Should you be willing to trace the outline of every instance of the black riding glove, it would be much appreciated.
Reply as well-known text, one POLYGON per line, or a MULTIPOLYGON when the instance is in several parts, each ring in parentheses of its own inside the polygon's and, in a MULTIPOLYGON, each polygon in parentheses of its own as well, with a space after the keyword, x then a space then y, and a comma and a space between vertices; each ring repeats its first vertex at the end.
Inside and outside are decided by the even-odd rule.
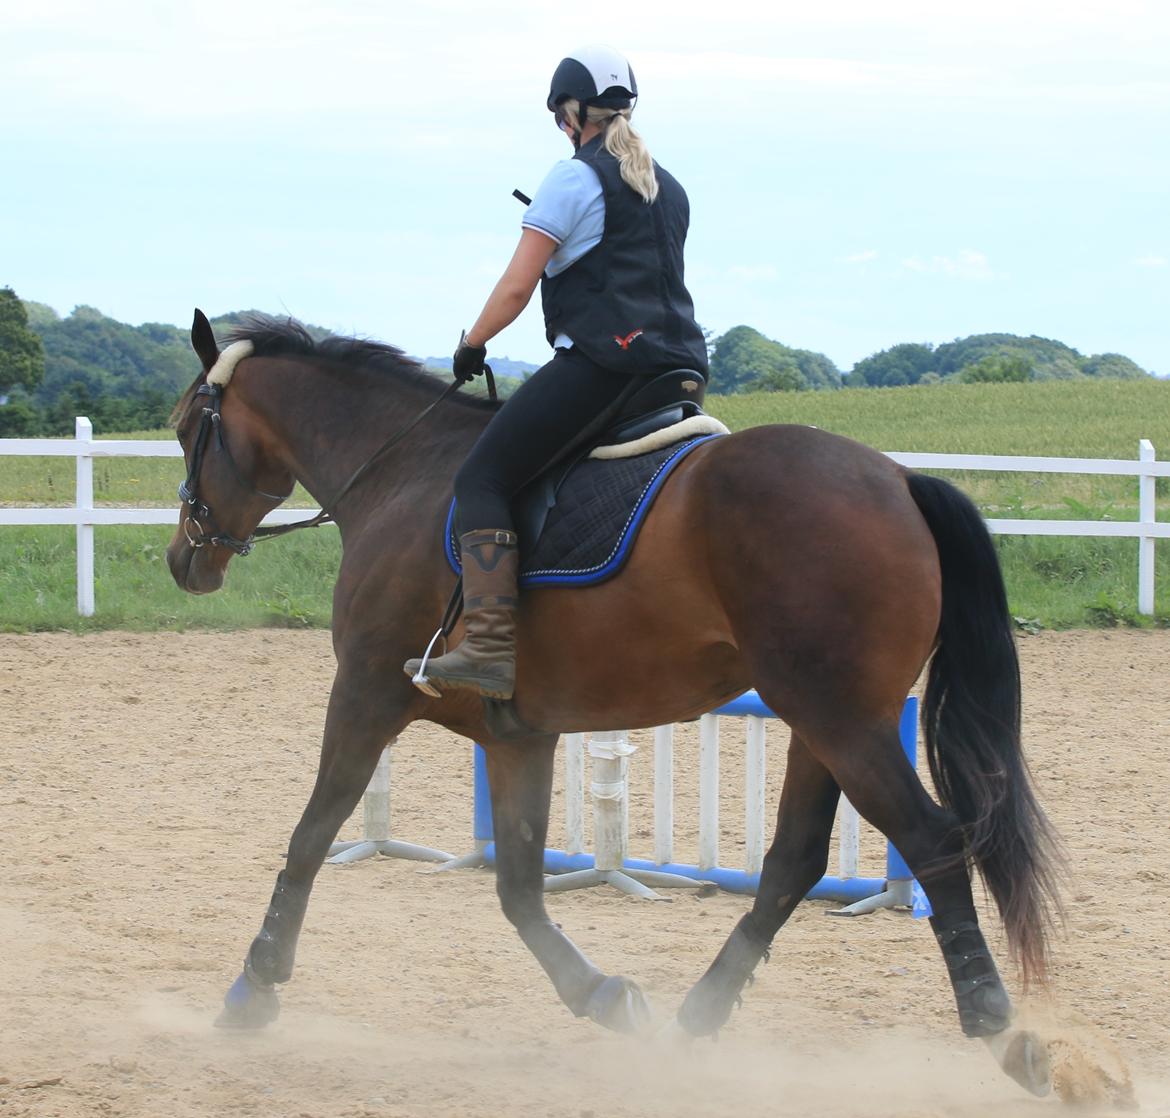
POLYGON ((486 347, 469 345, 466 341, 465 331, 461 337, 453 358, 453 373, 455 380, 459 383, 465 383, 484 372, 486 355, 486 347))

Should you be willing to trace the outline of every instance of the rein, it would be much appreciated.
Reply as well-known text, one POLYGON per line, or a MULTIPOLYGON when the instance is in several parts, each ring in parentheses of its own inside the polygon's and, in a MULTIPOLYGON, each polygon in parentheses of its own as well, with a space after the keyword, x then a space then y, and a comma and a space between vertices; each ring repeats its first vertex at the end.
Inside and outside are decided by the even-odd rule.
MULTIPOLYGON (((452 395, 466 381, 457 379, 411 421, 393 435, 350 476, 330 503, 309 519, 283 525, 257 526, 249 537, 243 540, 222 531, 208 532, 203 526, 203 520, 214 526, 214 519, 209 505, 198 497, 198 481, 211 433, 215 432, 217 446, 224 454, 238 480, 254 494, 273 501, 274 509, 290 497, 295 488, 284 495, 271 494, 260 489, 243 476, 223 438, 221 407, 223 386, 205 383, 196 390, 196 396, 209 396, 210 404, 202 408, 202 415, 192 451, 191 465, 187 477, 179 486, 178 495, 196 514, 188 514, 182 525, 189 544, 196 549, 211 544, 225 547, 242 557, 250 554, 256 542, 287 534, 296 530, 336 521, 332 511, 379 459, 401 441, 439 405, 452 395), (198 530, 192 534, 191 524, 198 530)), ((484 368, 490 400, 498 399, 492 369, 485 364, 484 368)))

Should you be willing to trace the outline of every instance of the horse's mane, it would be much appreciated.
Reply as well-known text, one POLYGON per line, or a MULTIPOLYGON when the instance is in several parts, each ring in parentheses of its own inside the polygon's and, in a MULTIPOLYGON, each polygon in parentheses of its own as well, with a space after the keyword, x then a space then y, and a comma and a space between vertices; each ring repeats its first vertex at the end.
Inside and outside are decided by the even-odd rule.
MULTIPOLYGON (((252 312, 243 317, 239 325, 233 327, 224 340, 225 346, 240 341, 249 341, 254 345, 252 356, 263 357, 289 356, 307 358, 333 365, 379 372, 438 396, 446 386, 436 377, 423 371, 422 365, 395 346, 366 339, 333 335, 318 340, 311 335, 304 325, 290 317, 280 318, 252 312)), ((448 401, 478 410, 497 410, 499 402, 457 391, 448 401)), ((176 406, 174 416, 182 416, 202 379, 202 374, 190 387, 176 406)))

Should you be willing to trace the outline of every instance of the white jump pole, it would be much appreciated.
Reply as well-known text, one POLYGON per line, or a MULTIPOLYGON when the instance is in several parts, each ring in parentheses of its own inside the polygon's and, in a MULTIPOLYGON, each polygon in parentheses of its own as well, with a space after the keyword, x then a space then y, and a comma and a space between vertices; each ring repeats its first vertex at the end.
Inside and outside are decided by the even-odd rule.
MULTIPOLYGON (((669 900, 655 892, 650 886, 695 888, 702 884, 689 877, 661 871, 631 868, 624 865, 628 855, 628 759, 636 750, 626 731, 603 731, 590 734, 587 749, 592 768, 590 790, 593 807, 593 866, 545 877, 545 892, 556 892, 608 884, 627 894, 650 900, 669 900)), ((566 828, 568 832, 567 857, 583 851, 583 822, 578 816, 583 800, 584 769, 581 742, 572 740, 583 735, 571 735, 566 744, 566 828)))
POLYGON ((658 864, 665 864, 673 861, 674 800, 673 795, 673 725, 666 725, 655 728, 654 755, 654 859, 658 864))
POLYGON ((745 869, 750 873, 761 873, 767 838, 765 830, 766 804, 766 736, 765 721, 762 717, 748 716, 746 720, 745 787, 745 869))
POLYGON ((584 836, 585 742, 585 736, 582 732, 565 735, 565 805, 566 853, 573 855, 583 853, 585 849, 584 836))
POLYGON ((391 778, 390 745, 382 751, 363 799, 363 837, 359 840, 335 842, 330 848, 328 862, 337 865, 349 864, 379 855, 417 861, 436 862, 451 862, 455 856, 440 850, 392 839, 390 835, 390 808, 391 778))
POLYGON ((700 870, 713 869, 719 865, 719 717, 709 712, 700 718, 699 788, 699 852, 697 865, 700 870))

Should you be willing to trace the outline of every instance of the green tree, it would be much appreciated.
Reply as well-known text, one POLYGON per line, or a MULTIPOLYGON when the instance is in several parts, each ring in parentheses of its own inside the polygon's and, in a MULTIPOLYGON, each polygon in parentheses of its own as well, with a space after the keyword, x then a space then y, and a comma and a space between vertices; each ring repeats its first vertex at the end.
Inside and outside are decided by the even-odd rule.
POLYGON ((968 336, 939 346, 936 350, 937 370, 944 378, 960 374, 969 367, 978 364, 986 357, 1018 357, 1027 361, 1030 368, 1029 380, 1078 379, 1083 376, 1080 364, 1082 357, 1076 350, 1058 341, 1037 336, 1024 337, 1011 334, 992 333, 968 336))
POLYGON ((11 287, 0 288, 0 392, 17 386, 32 390, 42 381, 45 370, 44 352, 40 337, 29 327, 27 311, 11 287))
POLYGON ((1117 353, 1106 353, 1081 359, 1080 365, 1083 373, 1087 376, 1101 378, 1135 379, 1150 376, 1148 372, 1129 358, 1117 353))
POLYGON ((893 387, 919 383, 925 377, 936 370, 933 345, 916 343, 901 343, 874 354, 858 362, 845 378, 845 385, 857 387, 893 387))
POLYGON ((991 354, 961 370, 956 379, 966 383, 990 383, 1023 382, 1028 381, 1032 374, 1032 363, 1024 356, 1017 354, 991 354))
POLYGON ((720 394, 753 391, 803 390, 813 388, 839 388, 841 384, 840 372, 829 358, 817 352, 792 348, 766 337, 751 327, 740 325, 713 340, 710 364, 710 392, 720 394))
POLYGON ((43 418, 30 399, 20 390, 15 390, 9 397, 6 403, 0 406, 0 438, 16 438, 37 436, 43 433, 43 418))

